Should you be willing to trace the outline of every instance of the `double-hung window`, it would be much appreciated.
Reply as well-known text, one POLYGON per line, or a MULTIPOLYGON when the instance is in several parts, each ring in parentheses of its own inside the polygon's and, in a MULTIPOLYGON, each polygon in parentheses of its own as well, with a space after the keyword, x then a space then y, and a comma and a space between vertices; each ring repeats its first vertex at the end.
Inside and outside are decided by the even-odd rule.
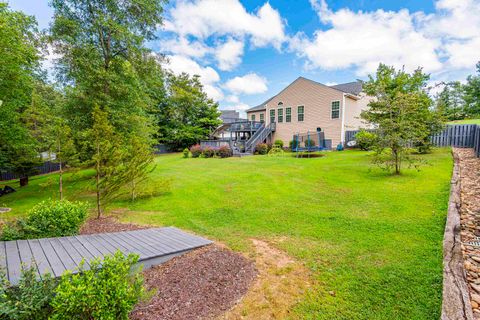
POLYGON ((278 111, 278 123, 282 123, 283 121, 283 108, 279 108, 278 111))
POLYGON ((340 101, 333 101, 331 105, 331 118, 334 119, 338 119, 340 116, 340 101))
POLYGON ((285 107, 285 122, 289 123, 290 121, 291 123, 291 107, 287 107, 286 109, 285 107))
POLYGON ((275 123, 275 109, 271 109, 270 112, 270 123, 275 123))
POLYGON ((305 121, 304 120, 304 106, 298 106, 297 109, 297 118, 299 122, 305 121))
POLYGON ((264 113, 260 113, 260 117, 259 115, 260 121, 262 123, 264 123, 264 113))
POLYGON ((255 114, 252 114, 251 117, 251 121, 255 121, 255 114))

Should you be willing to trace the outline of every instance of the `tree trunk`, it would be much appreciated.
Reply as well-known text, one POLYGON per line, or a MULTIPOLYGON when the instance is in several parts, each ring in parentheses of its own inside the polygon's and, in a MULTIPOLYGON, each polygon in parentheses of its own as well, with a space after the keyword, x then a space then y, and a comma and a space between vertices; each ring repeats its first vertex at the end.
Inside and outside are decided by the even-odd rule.
POLYGON ((400 160, 398 152, 398 150, 394 149, 392 151, 394 155, 395 167, 395 174, 398 175, 400 174, 400 160))
POLYGON ((63 172, 62 161, 60 161, 59 164, 60 173, 59 176, 59 188, 60 200, 63 200, 63 172))
POLYGON ((97 151, 96 170, 96 177, 95 175, 96 181, 96 191, 97 211, 97 218, 100 218, 101 216, 101 203, 100 198, 101 194, 100 189, 100 160, 99 156, 100 152, 100 147, 97 143, 97 151))
POLYGON ((23 175, 25 176, 20 177, 20 187, 23 187, 28 185, 28 181, 29 181, 28 175, 23 175))

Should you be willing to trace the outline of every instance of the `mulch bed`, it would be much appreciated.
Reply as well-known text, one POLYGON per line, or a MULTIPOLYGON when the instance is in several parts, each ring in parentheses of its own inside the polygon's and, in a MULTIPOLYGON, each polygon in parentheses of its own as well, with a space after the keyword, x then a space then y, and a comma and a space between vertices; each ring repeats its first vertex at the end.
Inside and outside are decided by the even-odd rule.
POLYGON ((85 234, 106 233, 126 231, 139 230, 148 228, 148 226, 143 226, 134 224, 126 223, 122 223, 113 217, 109 216, 105 217, 102 217, 98 219, 91 219, 86 222, 82 227, 79 234, 85 234))
POLYGON ((466 271, 468 284, 470 291, 471 304, 475 318, 480 320, 480 247, 466 244, 472 241, 478 241, 478 236, 480 236, 480 159, 475 157, 473 149, 454 149, 455 155, 459 158, 461 187, 461 205, 460 209, 461 223, 461 231, 462 249, 465 262, 464 263, 466 271))
MULTIPOLYGON (((210 245, 172 259, 165 263, 143 271, 146 286, 148 290, 153 290, 154 294, 150 300, 139 304, 132 312, 130 316, 131 320, 184 319, 199 319, 212 318, 220 315, 234 306, 247 292, 257 275, 257 271, 253 262, 242 255, 216 245, 210 245)), ((103 232, 113 232, 144 229, 148 227, 132 224, 125 224, 121 223, 113 217, 105 217, 100 219, 89 220, 81 229, 81 234, 89 234, 103 232)))

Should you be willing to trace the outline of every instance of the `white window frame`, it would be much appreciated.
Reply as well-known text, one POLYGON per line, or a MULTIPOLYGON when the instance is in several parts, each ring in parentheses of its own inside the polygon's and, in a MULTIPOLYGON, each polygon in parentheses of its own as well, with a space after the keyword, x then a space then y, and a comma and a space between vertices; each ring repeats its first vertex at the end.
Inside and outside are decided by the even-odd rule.
POLYGON ((292 107, 286 107, 285 110, 285 121, 286 123, 290 123, 292 118, 292 107), (287 110, 291 111, 290 112, 290 114, 287 113, 287 110), (288 118, 289 117, 291 118, 288 118))
POLYGON ((335 120, 336 119, 340 119, 341 115, 340 113, 341 107, 341 101, 339 100, 335 100, 331 102, 331 107, 330 111, 331 119, 335 120), (334 105, 333 104, 338 102, 338 109, 334 111, 337 111, 338 113, 338 117, 333 117, 334 108, 333 110, 334 105))
POLYGON ((284 117, 284 108, 278 108, 277 111, 277 122, 279 123, 283 123, 284 117))
POLYGON ((269 115, 270 123, 275 123, 276 121, 275 122, 276 118, 275 120, 276 115, 275 108, 274 110, 273 108, 269 110, 269 115), (272 115, 273 113, 273 117, 272 115), (273 122, 272 120, 273 118, 273 122))
POLYGON ((259 121, 262 123, 266 122, 265 121, 264 117, 264 113, 260 113, 259 117, 259 121))
POLYGON ((255 114, 252 114, 251 117, 251 121, 253 121, 254 122, 256 117, 255 114))
POLYGON ((305 119, 305 106, 303 105, 298 105, 297 108, 297 121, 299 122, 303 122, 305 119), (299 108, 301 107, 303 108, 303 112, 301 113, 299 113, 299 108), (304 119, 301 120, 299 119, 299 115, 302 114, 302 118, 304 119))

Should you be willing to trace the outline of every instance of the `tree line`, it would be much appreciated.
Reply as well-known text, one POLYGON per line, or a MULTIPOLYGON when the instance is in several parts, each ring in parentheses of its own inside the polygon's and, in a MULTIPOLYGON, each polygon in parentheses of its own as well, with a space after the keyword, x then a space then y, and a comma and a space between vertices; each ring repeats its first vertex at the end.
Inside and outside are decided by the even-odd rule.
POLYGON ((6 3, 0 3, 0 106, 0 170, 13 171, 21 176, 22 184, 26 184, 35 167, 50 157, 60 164, 59 195, 63 197, 63 172, 65 167, 92 166, 95 170, 94 183, 97 196, 97 210, 99 216, 107 202, 127 186, 132 198, 136 197, 137 189, 152 168, 153 160, 153 145, 164 142, 174 149, 182 149, 206 137, 219 123, 218 104, 206 95, 198 77, 185 74, 175 75, 162 66, 168 63, 160 52, 154 52, 146 47, 146 42, 155 40, 158 27, 162 24, 164 0, 127 0, 123 1, 99 0, 54 0, 50 3, 54 11, 53 20, 48 30, 40 30, 34 17, 10 9, 6 3), (51 79, 42 67, 48 48, 59 58, 54 61, 55 79, 51 79))
POLYGON ((468 76, 464 84, 459 81, 454 81, 446 83, 442 91, 436 96, 436 106, 438 110, 442 115, 444 117, 449 120, 459 120, 480 118, 480 62, 476 64, 477 74, 468 76))

